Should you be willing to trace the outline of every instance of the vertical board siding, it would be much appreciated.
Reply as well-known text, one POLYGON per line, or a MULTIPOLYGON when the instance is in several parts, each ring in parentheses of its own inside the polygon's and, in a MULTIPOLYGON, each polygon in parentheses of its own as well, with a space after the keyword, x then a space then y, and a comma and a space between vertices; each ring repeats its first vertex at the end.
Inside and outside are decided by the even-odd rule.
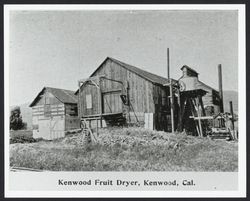
MULTIPOLYGON (((138 118, 143 123, 145 118, 144 113, 155 113, 155 99, 159 99, 160 96, 161 102, 165 98, 165 105, 167 105, 166 91, 166 87, 157 86, 150 81, 114 62, 110 60, 105 61, 101 67, 97 70, 93 76, 104 75, 108 78, 124 82, 123 83, 123 86, 119 83, 113 81, 102 79, 101 84, 102 91, 105 91, 105 94, 102 94, 109 102, 114 111, 120 111, 119 107, 122 107, 122 111, 127 111, 127 107, 123 104, 119 96, 114 92, 113 94, 111 91, 117 90, 121 90, 121 94, 126 95, 126 84, 128 81, 129 87, 129 92, 130 102, 134 110, 134 113, 130 108, 131 121, 136 122, 135 114, 138 118), (110 91, 110 95, 104 95, 109 91, 110 91)), ((79 105, 82 109, 81 110, 81 116, 91 115, 96 114, 100 114, 100 110, 98 102, 99 94, 95 87, 87 84, 81 88, 81 99, 79 105), (85 98, 86 94, 92 94, 92 104, 93 108, 90 110, 86 109, 86 104, 85 98)), ((106 105, 104 98, 103 100, 103 105, 106 105)), ((108 112, 106 107, 103 112, 108 112)))
POLYGON ((60 104, 61 102, 54 96, 49 92, 45 91, 44 95, 37 101, 36 106, 39 105, 44 105, 45 103, 45 99, 46 97, 49 98, 50 104, 60 104))
POLYGON ((65 135, 65 130, 79 128, 79 119, 77 116, 77 104, 65 104, 61 102, 54 96, 50 93, 45 91, 43 95, 32 108, 32 115, 33 133, 33 137, 36 138, 41 138, 49 140, 51 140, 66 136, 65 135), (49 104, 50 111, 50 115, 49 116, 45 116, 45 105, 47 108, 49 104), (45 98, 46 96, 48 101, 50 102, 45 104, 45 98))
POLYGON ((71 130, 74 129, 80 128, 80 119, 78 117, 66 116, 65 119, 65 131, 71 130))

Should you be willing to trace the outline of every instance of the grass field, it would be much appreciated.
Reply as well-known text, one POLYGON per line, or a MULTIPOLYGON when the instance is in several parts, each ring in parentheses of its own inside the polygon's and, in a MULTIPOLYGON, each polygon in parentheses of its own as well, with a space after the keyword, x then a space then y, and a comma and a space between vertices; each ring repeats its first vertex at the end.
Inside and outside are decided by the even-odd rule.
POLYGON ((140 128, 110 128, 100 130, 98 141, 92 144, 87 144, 82 134, 72 134, 62 139, 51 141, 41 141, 34 143, 27 143, 23 144, 17 143, 10 145, 10 165, 14 166, 32 168, 55 171, 238 171, 238 142, 215 141, 205 138, 194 137, 183 134, 173 134, 162 132, 152 131, 140 128))
POLYGON ((25 137, 32 137, 32 130, 19 130, 15 131, 11 130, 10 133, 10 138, 25 137))

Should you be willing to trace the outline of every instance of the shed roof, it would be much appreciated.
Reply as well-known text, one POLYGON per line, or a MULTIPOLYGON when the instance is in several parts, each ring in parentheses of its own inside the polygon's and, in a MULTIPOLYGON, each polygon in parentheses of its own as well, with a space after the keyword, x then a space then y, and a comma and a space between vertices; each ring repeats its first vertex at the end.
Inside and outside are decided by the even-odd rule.
POLYGON ((44 87, 39 93, 36 97, 32 102, 30 105, 30 107, 34 106, 39 99, 39 98, 45 91, 45 90, 49 92, 55 96, 60 102, 65 103, 69 103, 76 104, 77 102, 77 97, 74 93, 74 91, 62 89, 49 87, 44 87))
POLYGON ((181 68, 182 71, 185 67, 186 68, 190 71, 194 72, 194 73, 198 74, 199 73, 190 67, 186 65, 183 65, 181 68))
POLYGON ((141 69, 141 68, 136 67, 131 65, 118 60, 110 57, 107 57, 103 62, 91 75, 91 76, 95 76, 94 75, 102 65, 104 63, 108 60, 110 60, 116 63, 121 66, 145 79, 146 79, 154 83, 160 84, 162 85, 168 83, 168 79, 155 74, 149 72, 141 69))

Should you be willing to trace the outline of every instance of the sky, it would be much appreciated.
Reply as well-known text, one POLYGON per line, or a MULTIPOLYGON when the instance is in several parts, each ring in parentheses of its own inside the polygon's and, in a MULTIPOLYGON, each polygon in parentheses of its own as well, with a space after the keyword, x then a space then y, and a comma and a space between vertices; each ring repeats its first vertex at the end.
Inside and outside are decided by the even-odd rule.
POLYGON ((89 77, 107 56, 112 57, 127 63, 164 77, 167 77, 167 48, 170 48, 170 76, 176 80, 181 76, 181 66, 187 65, 199 72, 199 79, 218 90, 218 79, 217 68, 218 64, 222 64, 223 80, 223 90, 237 90, 238 86, 238 16, 237 11, 181 10, 137 11, 77 11, 11 11, 9 21, 9 59, 10 105, 16 105, 32 101, 44 86, 73 90, 77 90, 77 80, 89 77))

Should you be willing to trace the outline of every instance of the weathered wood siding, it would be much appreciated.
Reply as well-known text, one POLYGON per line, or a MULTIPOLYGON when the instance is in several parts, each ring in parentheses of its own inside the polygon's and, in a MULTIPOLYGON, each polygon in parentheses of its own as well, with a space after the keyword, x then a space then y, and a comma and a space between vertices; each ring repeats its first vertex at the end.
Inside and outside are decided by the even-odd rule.
POLYGON ((50 93, 45 91, 43 95, 32 108, 32 116, 33 138, 42 138, 50 140, 66 136, 64 131, 72 129, 79 128, 80 125, 78 116, 77 115, 77 104, 64 104, 60 102, 57 98, 50 93))
POLYGON ((80 117, 87 115, 101 114, 100 113, 100 105, 99 101, 100 101, 99 95, 99 91, 97 87, 93 85, 91 85, 87 83, 82 88, 81 86, 80 94, 77 95, 80 96, 79 99, 80 100, 78 104, 79 105, 78 110, 80 117), (87 95, 91 95, 92 106, 91 108, 87 108, 87 102, 86 97, 87 95))
POLYGON ((214 108, 214 112, 215 114, 219 113, 219 101, 218 103, 219 96, 218 92, 207 86, 200 82, 199 83, 198 87, 206 91, 207 91, 206 96, 205 94, 202 98, 203 102, 205 108, 209 106, 213 106, 214 108))
POLYGON ((42 97, 37 101, 36 105, 40 105, 49 104, 53 105, 56 104, 61 104, 61 103, 54 95, 49 92, 46 91, 42 97))
POLYGON ((154 121, 154 125, 155 129, 159 130, 163 130, 167 131, 171 127, 170 114, 170 99, 168 98, 170 94, 169 88, 157 85, 154 85, 153 90, 153 97, 155 106, 154 121))
POLYGON ((80 128, 80 119, 78 117, 77 104, 65 104, 65 131, 66 131, 74 129, 80 128))
MULTIPOLYGON (((109 97, 110 105, 112 105, 114 111, 118 111, 121 103, 121 99, 116 98, 117 94, 114 92, 115 95, 112 98, 112 91, 121 90, 121 94, 127 95, 126 88, 128 82, 129 88, 129 98, 136 115, 140 120, 144 121, 144 113, 155 113, 153 94, 153 83, 132 72, 108 59, 94 75, 105 75, 107 78, 115 80, 122 81, 123 85, 119 83, 110 80, 102 79, 101 84, 101 89, 104 95, 108 91, 110 95, 109 97)), ((97 88, 93 85, 85 84, 81 89, 80 99, 79 112, 81 116, 88 115, 96 114, 100 114, 99 92, 97 88), (87 109, 86 104, 86 94, 91 94, 92 98, 92 109, 87 109)), ((126 110, 126 106, 122 103, 122 110, 124 111, 126 110)), ((130 110, 131 118, 132 120, 134 117, 134 113, 130 110)))

